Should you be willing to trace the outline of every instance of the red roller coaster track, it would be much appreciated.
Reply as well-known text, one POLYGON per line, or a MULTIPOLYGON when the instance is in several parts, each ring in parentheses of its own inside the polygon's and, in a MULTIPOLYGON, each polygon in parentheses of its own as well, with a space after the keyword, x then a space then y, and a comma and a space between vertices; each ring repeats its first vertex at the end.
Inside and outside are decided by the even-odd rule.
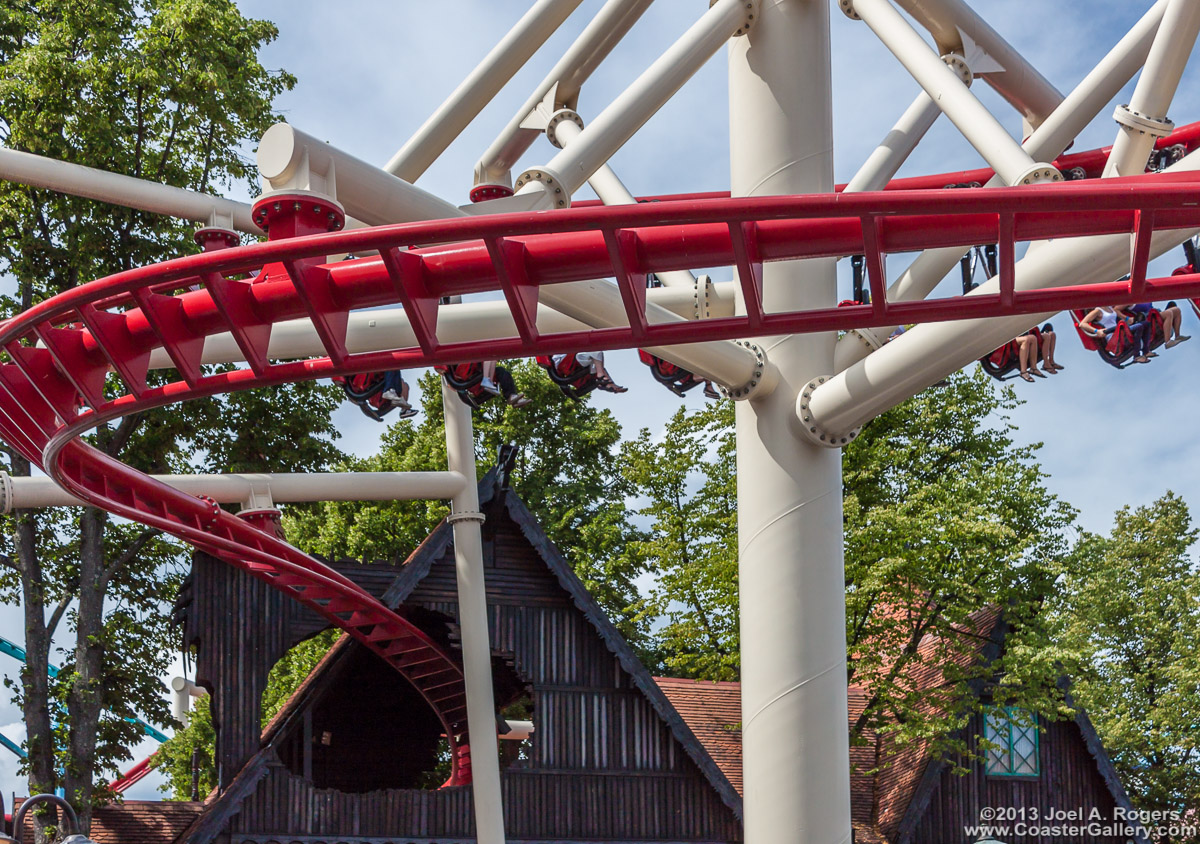
POLYGON ((295 598, 376 652, 412 682, 439 715, 453 750, 454 771, 448 785, 471 781, 463 673, 455 659, 403 616, 390 610, 353 583, 272 535, 220 509, 214 502, 182 493, 102 454, 77 438, 104 421, 170 403, 262 386, 375 370, 573 350, 666 345, 776 334, 1051 311, 1100 303, 1200 295, 1200 275, 1146 280, 1149 235, 1155 230, 1200 227, 1200 172, 982 191, 931 190, 748 199, 671 200, 620 207, 454 219, 279 239, 285 226, 273 225, 269 242, 190 256, 104 278, 60 294, 1 324, 0 343, 10 359, 0 367, 0 436, 74 495, 115 514, 158 528, 255 575, 295 598), (886 301, 883 254, 999 241, 1001 291, 997 294, 912 302, 886 301), (1132 234, 1131 281, 1023 292, 1014 289, 1014 241, 1101 234, 1132 234), (783 313, 763 312, 760 280, 763 261, 865 253, 874 301, 868 305, 783 313), (749 311, 743 316, 649 325, 644 314, 646 273, 722 265, 736 266, 749 311), (629 325, 546 335, 539 333, 534 319, 540 285, 615 276, 629 317, 629 325), (502 290, 519 335, 445 344, 436 337, 440 296, 502 290), (402 303, 419 343, 415 347, 351 354, 344 343, 350 311, 402 303), (295 319, 310 319, 327 352, 320 358, 274 363, 266 354, 272 325, 295 319), (205 375, 200 365, 205 338, 231 332, 250 368, 205 375), (183 379, 157 387, 146 383, 150 353, 163 347, 183 379), (324 255, 369 252, 379 256, 325 265, 324 255))

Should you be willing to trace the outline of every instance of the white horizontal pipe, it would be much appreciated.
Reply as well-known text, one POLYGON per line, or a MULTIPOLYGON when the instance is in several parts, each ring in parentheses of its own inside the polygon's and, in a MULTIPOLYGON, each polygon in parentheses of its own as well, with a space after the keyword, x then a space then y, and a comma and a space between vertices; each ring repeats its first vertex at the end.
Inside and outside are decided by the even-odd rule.
POLYGON ((261 230, 253 223, 250 205, 219 197, 19 151, 0 148, 0 179, 195 222, 205 225, 221 221, 242 232, 261 235, 261 230))
MULTIPOLYGON (((192 495, 206 495, 221 504, 259 504, 265 494, 273 503, 296 503, 330 501, 389 501, 393 500, 450 499, 467 483, 461 475, 449 472, 345 472, 341 473, 263 473, 176 475, 153 475, 154 479, 192 495)), ((59 506, 79 506, 84 503, 68 493, 47 477, 12 477, 0 472, 0 488, 3 498, 1 511, 6 513, 16 509, 34 509, 59 506)))
POLYGON ((1037 127, 1064 99, 1054 86, 1045 78, 963 0, 897 0, 898 4, 933 34, 939 53, 962 52, 970 60, 974 59, 963 36, 977 45, 1004 69, 998 71, 982 70, 977 74, 1020 111, 1033 127, 1037 127))
MULTIPOLYGON (((1149 52, 1142 72, 1129 103, 1128 109, 1138 115, 1165 122, 1169 107, 1200 31, 1200 3, 1195 0, 1170 0, 1149 52)), ((1103 174, 1107 177, 1143 174, 1156 139, 1155 135, 1133 126, 1121 125, 1103 174)), ((1159 134, 1167 134, 1165 127, 1159 134)))
POLYGON ((844 189, 845 193, 882 190, 896 173, 940 115, 941 110, 925 91, 921 91, 884 139, 870 155, 844 189))
POLYGON ((533 5, 437 110, 383 167, 387 172, 409 182, 415 182, 580 4, 581 0, 538 0, 533 5))
POLYGON ((652 0, 609 0, 557 63, 506 127, 476 163, 475 184, 498 184, 511 186, 511 169, 540 133, 537 129, 522 126, 529 114, 535 110, 551 90, 555 89, 555 104, 575 108, 581 85, 648 8, 652 0))
MULTIPOLYGON (((920 324, 814 389, 809 405, 813 425, 832 438, 844 437, 848 432, 1031 328, 1052 314, 1037 314, 920 324)), ((1016 288, 1022 290, 1111 281, 1129 271, 1130 243, 1129 235, 1108 235, 1078 238, 1059 238, 1026 255, 1016 266, 1016 288)), ((1152 237, 1151 259, 1160 255, 1196 234, 1192 231, 1164 231, 1152 237)), ((1200 170, 1200 153, 1192 153, 1169 169, 1172 173, 1200 170)), ((978 295, 999 292, 998 279, 994 278, 974 291, 978 295)))
POLYGON ((509 732, 499 736, 502 740, 517 741, 522 741, 530 738, 534 732, 534 725, 532 721, 524 721, 505 719, 509 728, 509 732))
MULTIPOLYGON (((1136 73, 1146 58, 1169 0, 1159 0, 1105 56, 1025 142, 1024 146, 1033 158, 1047 160, 1056 159, 1136 73)), ((958 263, 964 252, 960 247, 927 250, 912 263, 888 289, 888 301, 913 301, 925 298, 958 263)), ((849 332, 840 339, 835 350, 835 371, 839 372, 864 358, 895 330, 895 325, 849 332)), ((998 176, 987 182, 987 187, 1004 185, 998 176)))
MULTIPOLYGON (((733 34, 745 20, 745 0, 720 0, 712 7, 606 108, 597 116, 568 148, 560 151, 546 166, 535 170, 549 173, 559 180, 568 195, 572 194, 604 163, 692 77, 733 34)), ((545 182, 531 181, 519 191, 523 193, 547 190, 545 182)))
MULTIPOLYGON (((637 199, 624 185, 609 165, 604 164, 594 172, 588 180, 589 185, 603 203, 607 206, 632 205, 637 204, 637 199)), ((695 290, 696 277, 688 270, 657 272, 656 277, 667 287, 686 287, 695 290)), ((582 133, 582 128, 571 119, 558 121, 554 129, 556 143, 562 148, 566 147, 582 133)))
POLYGON ((279 123, 270 127, 262 137, 257 155, 258 169, 272 191, 313 190, 333 196, 350 215, 370 226, 464 216, 464 212, 442 199, 285 123, 279 123), (310 182, 309 173, 319 175, 320 183, 310 182))
POLYGON ((947 66, 888 0, 854 0, 853 9, 896 57, 986 161, 1009 184, 1050 180, 1059 174, 1049 165, 1036 162, 969 90, 961 78, 947 66))
MULTIPOLYGON (((438 337, 444 343, 515 337, 518 333, 506 303, 501 300, 443 305, 439 310, 438 337)), ((416 346, 416 338, 402 307, 353 312, 349 315, 346 348, 352 354, 416 346)), ((326 350, 309 319, 297 319, 273 325, 267 355, 273 359, 292 359, 326 355, 326 350)), ((660 288, 647 291, 647 300, 674 314, 689 318, 695 314, 695 291, 682 288, 660 288)), ((245 363, 244 355, 228 332, 206 337, 201 362, 207 364, 245 363)), ((559 313, 544 305, 538 307, 537 324, 545 334, 587 330, 589 325, 559 313)), ((733 316, 734 284, 729 281, 709 285, 708 313, 712 318, 733 316)), ((150 369, 174 368, 174 364, 161 347, 151 352, 150 369)), ((652 315, 649 320, 653 323, 658 320, 652 315)))

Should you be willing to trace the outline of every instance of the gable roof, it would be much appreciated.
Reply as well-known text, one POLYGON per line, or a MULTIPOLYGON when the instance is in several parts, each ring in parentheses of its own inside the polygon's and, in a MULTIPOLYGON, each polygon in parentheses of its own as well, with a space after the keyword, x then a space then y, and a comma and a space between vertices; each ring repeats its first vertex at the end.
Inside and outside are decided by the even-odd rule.
MULTIPOLYGON (((740 821, 742 816, 741 794, 670 702, 630 646, 582 583, 565 557, 544 532, 538 522, 512 490, 503 485, 500 468, 492 468, 479 483, 480 508, 503 509, 607 647, 715 791, 740 821)), ((359 645, 343 634, 264 728, 262 750, 249 760, 225 791, 205 802, 202 812, 178 840, 187 844, 209 844, 223 828, 265 774, 273 754, 272 743, 285 732, 289 724, 330 687, 359 645)), ((405 602, 453 542, 453 528, 444 519, 398 568, 396 576, 380 600, 392 610, 405 602)))

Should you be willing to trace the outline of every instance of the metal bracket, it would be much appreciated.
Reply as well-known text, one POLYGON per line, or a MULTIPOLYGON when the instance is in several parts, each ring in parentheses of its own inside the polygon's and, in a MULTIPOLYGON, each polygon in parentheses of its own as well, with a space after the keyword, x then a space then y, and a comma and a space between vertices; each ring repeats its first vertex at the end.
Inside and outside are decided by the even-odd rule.
POLYGON ((797 410, 803 433, 813 444, 824 447, 833 448, 843 447, 853 441, 861 432, 861 426, 843 434, 835 435, 822 430, 813 419, 810 407, 811 397, 816 388, 828 380, 830 376, 823 376, 812 380, 803 387, 797 400, 797 410))
POLYGON ((735 400, 746 400, 751 398, 759 389, 764 382, 763 376, 767 369, 767 358, 765 349, 755 343, 744 340, 732 341, 752 351, 756 358, 755 370, 750 380, 741 386, 734 388, 719 385, 720 392, 726 397, 735 400))
POLYGON ((483 513, 476 511, 463 511, 465 512, 451 513, 445 517, 447 523, 453 525, 460 521, 484 523, 486 518, 483 513))

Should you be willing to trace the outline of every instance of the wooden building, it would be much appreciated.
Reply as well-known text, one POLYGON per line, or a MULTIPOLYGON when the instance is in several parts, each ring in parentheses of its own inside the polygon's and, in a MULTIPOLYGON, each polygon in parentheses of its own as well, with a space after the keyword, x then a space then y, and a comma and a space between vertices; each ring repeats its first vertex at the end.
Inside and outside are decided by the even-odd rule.
MULTIPOLYGON (((534 722, 533 738, 518 749, 504 741, 502 780, 508 840, 514 844, 612 842, 736 842, 741 840, 740 698, 737 684, 652 678, 514 493, 495 469, 481 483, 489 621, 498 707, 512 706, 534 722)), ((97 810, 91 835, 101 844, 125 840, 136 812, 139 844, 463 844, 474 839, 470 786, 439 788, 440 724, 398 673, 343 636, 268 726, 260 731, 260 703, 268 672, 289 647, 324 628, 323 620, 233 568, 198 553, 191 582, 180 606, 187 642, 198 647, 197 679, 212 691, 220 787, 202 804, 162 804, 171 822, 154 825, 152 803, 116 805, 97 810)), ((855 837, 860 844, 970 844, 980 808, 1095 806, 1106 814, 1130 804, 1094 732, 1083 715, 1072 722, 1044 724, 1041 733, 1006 735, 1008 756, 968 763, 970 775, 956 776, 924 747, 910 747, 878 775, 868 775, 885 738, 871 735, 866 746, 855 747, 852 796, 855 837)), ((457 640, 452 533, 443 523, 399 566, 338 562, 337 567, 453 651, 457 640)), ((981 617, 980 660, 1002 647, 1004 627, 994 612, 981 617)), ((1120 840, 1128 838, 1008 837, 1005 844, 1120 840)), ((849 718, 853 721, 865 705, 861 690, 851 689, 849 718)), ((1000 727, 971 723, 968 735, 1000 727)), ((922 681, 938 683, 938 671, 922 681)))

